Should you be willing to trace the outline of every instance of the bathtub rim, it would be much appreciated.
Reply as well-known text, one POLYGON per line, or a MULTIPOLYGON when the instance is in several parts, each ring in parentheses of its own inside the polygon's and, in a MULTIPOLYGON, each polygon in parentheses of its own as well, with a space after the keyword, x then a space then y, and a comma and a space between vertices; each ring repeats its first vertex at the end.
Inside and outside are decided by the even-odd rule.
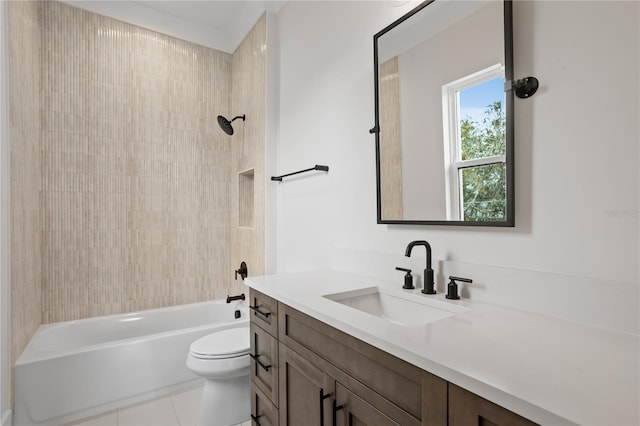
POLYGON ((49 329, 79 322, 96 322, 121 317, 133 316, 160 310, 168 312, 187 309, 189 307, 208 305, 226 305, 226 299, 214 299, 212 300, 187 304, 147 309, 132 312, 112 314, 45 324, 40 325, 14 364, 15 367, 41 361, 54 359, 74 354, 78 354, 117 345, 129 346, 147 340, 155 339, 182 333, 186 330, 198 331, 210 328, 218 330, 243 326, 249 326, 248 303, 241 301, 232 302, 243 312, 243 317, 239 319, 232 319, 226 322, 211 323, 190 327, 180 328, 175 330, 155 333, 115 340, 91 345, 72 350, 62 351, 56 351, 49 353, 32 348, 36 337, 41 333, 49 329))

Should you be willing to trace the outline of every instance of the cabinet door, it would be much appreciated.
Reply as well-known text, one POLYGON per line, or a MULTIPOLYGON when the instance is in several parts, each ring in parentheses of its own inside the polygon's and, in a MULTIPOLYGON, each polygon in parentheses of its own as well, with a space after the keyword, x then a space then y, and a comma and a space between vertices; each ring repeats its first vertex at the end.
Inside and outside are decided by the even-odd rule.
POLYGON ((536 424, 510 411, 468 391, 450 383, 449 386, 449 426, 532 426, 536 424))
POLYGON ((281 426, 329 426, 330 416, 324 413, 330 413, 330 403, 333 390, 333 384, 330 378, 324 374, 321 369, 286 346, 280 343, 279 350, 279 356, 280 422, 281 426))
POLYGON ((350 391, 339 383, 336 383, 336 396, 334 404, 332 408, 332 415, 335 416, 335 425, 340 426, 362 426, 366 425, 373 426, 389 426, 401 424, 394 421, 370 404, 350 391))

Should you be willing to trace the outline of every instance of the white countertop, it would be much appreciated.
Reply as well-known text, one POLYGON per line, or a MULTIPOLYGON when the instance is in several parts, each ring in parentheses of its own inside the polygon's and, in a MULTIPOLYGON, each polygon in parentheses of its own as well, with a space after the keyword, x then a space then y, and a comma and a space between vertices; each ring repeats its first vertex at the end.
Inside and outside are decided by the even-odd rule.
POLYGON ((425 325, 406 327, 375 317, 323 297, 328 294, 374 286, 401 289, 402 282, 392 283, 336 271, 319 271, 246 278, 245 284, 296 309, 408 362, 462 387, 535 422, 546 425, 583 424, 616 425, 640 425, 639 401, 640 361, 640 337, 555 318, 467 300, 449 301, 441 294, 427 297, 468 307, 468 311, 425 325))

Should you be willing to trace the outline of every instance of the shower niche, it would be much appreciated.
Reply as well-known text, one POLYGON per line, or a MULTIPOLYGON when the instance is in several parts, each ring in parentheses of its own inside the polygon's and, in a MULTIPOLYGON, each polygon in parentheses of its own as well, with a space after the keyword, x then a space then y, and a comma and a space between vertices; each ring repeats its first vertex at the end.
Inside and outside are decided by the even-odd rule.
POLYGON ((255 180, 254 178, 255 174, 253 168, 239 172, 238 177, 239 190, 238 193, 238 226, 242 228, 255 228, 254 215, 254 184, 255 180))

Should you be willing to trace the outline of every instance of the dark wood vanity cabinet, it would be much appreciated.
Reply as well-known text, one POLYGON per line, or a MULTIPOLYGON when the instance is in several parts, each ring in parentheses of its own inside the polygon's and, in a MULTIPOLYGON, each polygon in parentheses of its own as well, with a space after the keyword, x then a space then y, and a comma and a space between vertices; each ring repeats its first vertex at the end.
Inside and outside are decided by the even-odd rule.
POLYGON ((427 424, 446 425, 446 410, 423 410, 423 382, 431 380, 441 384, 430 386, 435 391, 431 397, 434 401, 441 401, 433 405, 446 406, 446 382, 414 366, 311 317, 280 303, 279 341, 280 359, 280 404, 281 425, 296 426, 300 424, 322 425, 347 424, 380 424, 417 426, 422 423, 424 415, 431 416, 432 421, 427 424), (289 418, 294 403, 307 407, 303 411, 316 413, 311 422, 301 423, 295 418, 289 418), (304 395, 295 388, 301 381, 307 381, 304 395), (322 403, 321 413, 320 390, 326 397, 322 403), (439 413, 440 419, 435 418, 439 413))
POLYGON ((278 306, 277 301, 261 293, 250 290, 249 304, 251 313, 250 317, 251 395, 251 416, 254 424, 265 426, 275 426, 279 425, 278 392, 279 379, 278 368, 278 342, 277 338, 278 306))
POLYGON ((418 420, 396 408, 388 409, 389 402, 381 401, 379 396, 371 397, 366 391, 361 393, 361 397, 337 379, 323 370, 328 366, 325 361, 313 355, 308 358, 301 355, 281 343, 280 348, 280 422, 281 426, 313 425, 331 426, 336 425, 420 425, 418 420))
POLYGON ((252 359, 251 364, 251 377, 254 384, 275 404, 277 404, 278 398, 278 342, 275 336, 269 334, 259 326, 251 322, 250 327, 251 340, 250 345, 250 351, 252 359))
POLYGON ((498 425, 521 426, 532 426, 536 424, 512 412, 489 401, 453 384, 449 383, 449 426, 489 426, 498 425))
POLYGON ((392 426, 398 426, 403 424, 392 419, 365 400, 338 383, 336 386, 336 406, 331 409, 336 411, 336 420, 335 425, 343 426, 352 425, 369 425, 392 426))
POLYGON ((280 342, 279 370, 280 374, 280 410, 281 416, 280 425, 319 425, 328 424, 325 419, 331 405, 331 398, 334 394, 334 385, 330 377, 323 372, 320 366, 316 364, 317 359, 310 360, 303 357, 280 342))
POLYGON ((278 326, 278 301, 259 292, 252 289, 251 288, 249 300, 249 308, 251 312, 250 317, 252 323, 257 325, 271 335, 277 338, 278 326))
MULTIPOLYGON (((531 425, 532 423, 503 408, 491 403, 432 374, 355 338, 284 304, 278 303, 274 310, 277 316, 277 330, 273 335, 264 330, 264 316, 251 315, 252 339, 257 339, 257 345, 252 340, 252 349, 260 349, 260 357, 272 363, 271 376, 257 369, 256 362, 252 362, 252 418, 255 425, 277 424, 281 426, 392 425, 418 426, 473 425, 531 425)), ((251 289, 251 301, 269 300, 258 292, 251 289)))
POLYGON ((250 391, 251 399, 251 412, 252 424, 263 426, 278 426, 279 422, 279 415, 278 408, 270 401, 269 397, 262 392, 252 382, 251 393, 250 391))

